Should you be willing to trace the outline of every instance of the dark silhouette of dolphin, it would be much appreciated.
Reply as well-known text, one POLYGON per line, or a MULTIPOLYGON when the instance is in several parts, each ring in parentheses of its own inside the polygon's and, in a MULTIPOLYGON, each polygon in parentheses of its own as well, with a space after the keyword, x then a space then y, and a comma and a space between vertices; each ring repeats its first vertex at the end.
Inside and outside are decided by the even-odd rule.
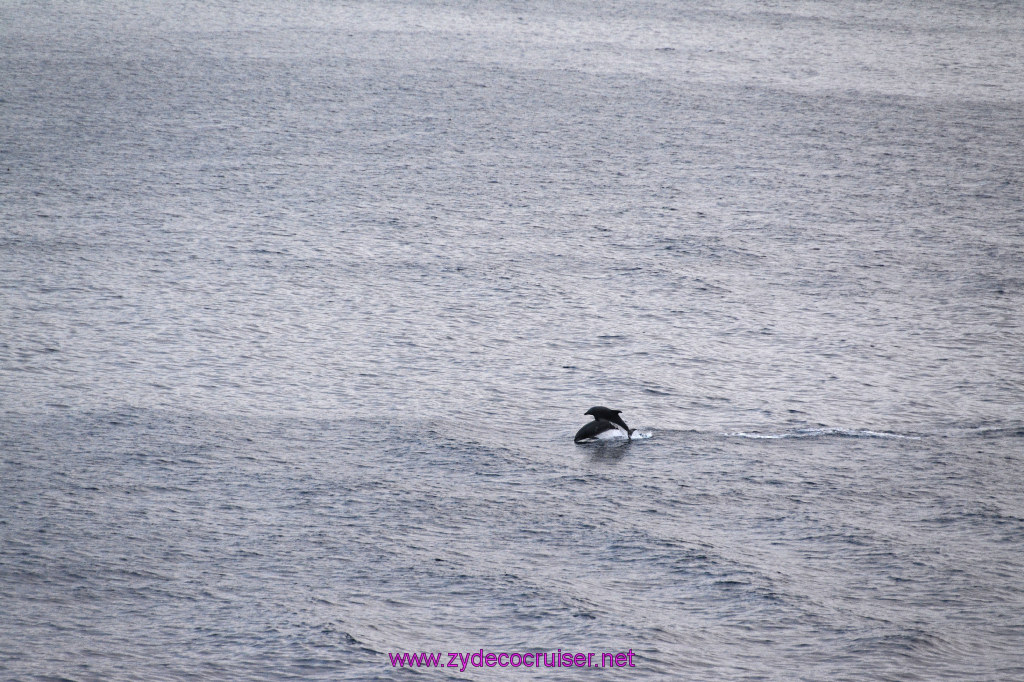
POLYGON ((620 416, 621 410, 613 410, 606 407, 596 406, 589 409, 585 414, 594 416, 594 421, 589 422, 579 429, 574 438, 574 443, 596 437, 600 434, 610 430, 620 428, 626 432, 628 440, 635 429, 630 429, 620 416))

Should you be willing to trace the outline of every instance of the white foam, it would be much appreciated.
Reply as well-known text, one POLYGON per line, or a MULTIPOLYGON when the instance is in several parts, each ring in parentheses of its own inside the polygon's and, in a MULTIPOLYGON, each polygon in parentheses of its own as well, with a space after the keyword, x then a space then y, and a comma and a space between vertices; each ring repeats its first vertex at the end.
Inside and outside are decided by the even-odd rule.
POLYGON ((587 440, 614 441, 640 440, 652 438, 653 431, 645 431, 635 430, 630 437, 625 432, 618 428, 606 430, 587 440))

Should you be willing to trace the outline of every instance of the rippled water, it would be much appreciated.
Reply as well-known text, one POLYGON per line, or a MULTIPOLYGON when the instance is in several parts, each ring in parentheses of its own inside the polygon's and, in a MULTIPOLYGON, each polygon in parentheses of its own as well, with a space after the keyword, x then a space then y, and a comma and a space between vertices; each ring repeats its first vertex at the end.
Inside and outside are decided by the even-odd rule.
MULTIPOLYGON (((1024 117, 1024 9, 1013 3, 726 2, 709 9, 678 2, 600 3, 55 3, 5 2, 0 8, 0 646, 0 674, 15 679, 365 679, 397 677, 387 653, 429 651, 635 651, 630 677, 701 679, 1015 679, 1024 676, 1024 492, 1020 483, 1024 456, 1024 117), (611 405, 647 438, 579 447, 571 441, 589 406, 611 405)), ((566 669, 474 668, 430 672, 430 677, 565 677, 566 669)), ((577 676, 610 680, 615 671, 589 669, 577 676)))

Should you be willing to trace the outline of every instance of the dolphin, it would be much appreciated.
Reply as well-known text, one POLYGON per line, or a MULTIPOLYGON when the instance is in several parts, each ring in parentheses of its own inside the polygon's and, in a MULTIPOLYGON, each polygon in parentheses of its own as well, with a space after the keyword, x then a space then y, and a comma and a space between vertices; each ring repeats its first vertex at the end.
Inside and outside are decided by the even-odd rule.
POLYGON ((625 431, 629 440, 634 430, 630 429, 620 416, 621 410, 613 410, 606 407, 596 406, 589 409, 585 414, 594 416, 594 421, 589 422, 579 429, 574 438, 574 443, 597 437, 602 433, 615 429, 621 429, 625 431))

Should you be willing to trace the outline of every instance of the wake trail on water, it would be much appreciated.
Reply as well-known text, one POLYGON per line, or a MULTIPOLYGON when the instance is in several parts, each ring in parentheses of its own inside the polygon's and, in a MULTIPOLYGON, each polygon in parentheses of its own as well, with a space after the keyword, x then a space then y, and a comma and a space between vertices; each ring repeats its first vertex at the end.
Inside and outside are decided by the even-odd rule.
POLYGON ((761 440, 795 439, 838 437, 845 438, 863 438, 909 440, 920 440, 922 436, 864 429, 822 428, 805 428, 792 431, 776 432, 741 431, 724 433, 723 436, 761 440))

